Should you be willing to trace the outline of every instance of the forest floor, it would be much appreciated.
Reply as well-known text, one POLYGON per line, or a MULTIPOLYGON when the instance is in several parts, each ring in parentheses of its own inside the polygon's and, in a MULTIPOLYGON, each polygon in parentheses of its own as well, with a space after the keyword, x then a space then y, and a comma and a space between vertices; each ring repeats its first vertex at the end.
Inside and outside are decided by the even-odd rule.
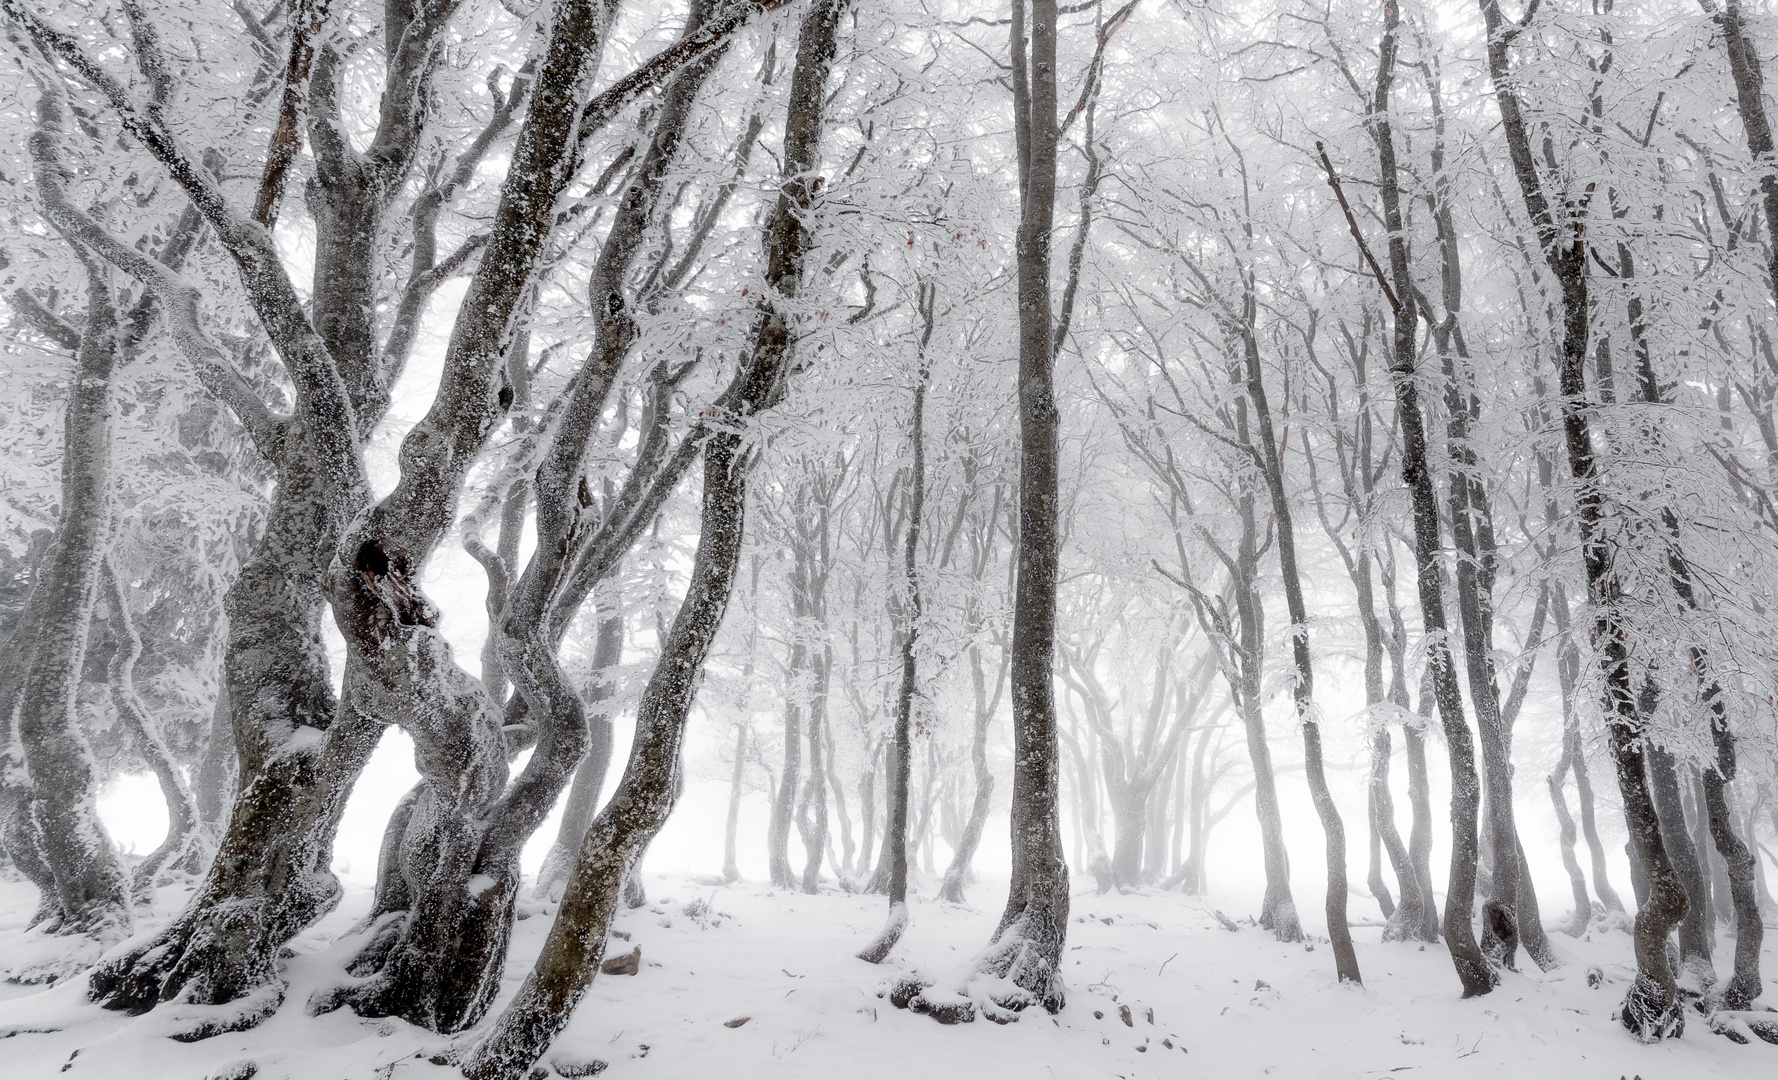
MULTIPOLYGON (((621 914, 611 956, 639 945, 643 963, 637 976, 600 976, 546 1062, 606 1061, 608 1079, 803 1076, 859 1080, 955 1077, 1281 1077, 1697 1080, 1778 1075, 1778 1046, 1733 1044, 1694 1019, 1681 1040, 1638 1046, 1612 1018, 1633 971, 1628 934, 1598 929, 1583 941, 1557 936, 1569 963, 1546 974, 1527 964, 1486 998, 1462 1002, 1442 947, 1379 943, 1379 927, 1355 928, 1365 987, 1337 987, 1328 946, 1282 945, 1227 907, 1241 928, 1231 933, 1213 913, 1237 898, 1076 892, 1067 956, 1068 1007, 1056 1017, 1036 1012, 1007 1027, 985 1022, 949 1027, 893 1008, 879 993, 896 966, 942 978, 963 966, 992 930, 1004 884, 987 880, 971 888, 972 906, 912 903, 913 925, 889 964, 875 968, 851 956, 880 928, 884 901, 835 891, 813 896, 776 893, 760 884, 709 886, 688 875, 646 875, 652 904, 621 914)), ((257 1029, 185 1044, 165 1037, 182 1012, 167 1006, 135 1019, 87 1004, 81 977, 48 988, 0 982, 0 1075, 10 1080, 200 1080, 246 1058, 257 1064, 257 1080, 452 1080, 459 1074, 426 1061, 450 1041, 397 1020, 363 1020, 345 1011, 311 1019, 303 1007, 310 993, 339 979, 355 940, 344 936, 370 897, 354 890, 334 913, 295 942, 284 1007, 257 1029)), ((57 943, 22 929, 35 901, 30 886, 0 880, 0 969, 43 955, 57 943)), ((515 936, 502 999, 516 989, 545 933, 554 905, 528 904, 515 936)), ((169 918, 187 894, 164 888, 144 931, 169 918)), ((1778 933, 1770 933, 1763 964, 1778 1001, 1778 933)))

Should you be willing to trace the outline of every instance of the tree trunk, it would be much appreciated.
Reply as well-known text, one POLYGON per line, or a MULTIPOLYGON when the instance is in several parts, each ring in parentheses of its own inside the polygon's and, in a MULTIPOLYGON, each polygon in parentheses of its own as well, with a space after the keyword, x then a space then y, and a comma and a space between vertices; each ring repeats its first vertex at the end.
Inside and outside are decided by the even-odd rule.
MULTIPOLYGON (((1726 888, 1711 888, 1717 920, 1734 918, 1736 929, 1735 972, 1723 996, 1727 1009, 1743 1008, 1761 993, 1760 954, 1764 930, 1753 886, 1752 855, 1733 830, 1733 814, 1724 788, 1737 772, 1735 739, 1727 711, 1727 697, 1715 674, 1707 647, 1699 641, 1688 644, 1689 666, 1710 721, 1714 760, 1706 762, 1692 786, 1695 828, 1691 843, 1698 858, 1709 863, 1707 836, 1713 839, 1723 865, 1726 888)), ((1661 507, 1661 519, 1669 538, 1668 565, 1670 582, 1683 606, 1694 611, 1700 607, 1690 565, 1683 554, 1683 540, 1679 518, 1672 505, 1661 507)), ((1666 396, 1654 370, 1640 297, 1632 295, 1628 306, 1643 401, 1652 405, 1664 404, 1666 396)), ((1620 274, 1627 279, 1634 275, 1634 263, 1627 245, 1619 245, 1620 274)), ((1768 171, 1764 184, 1770 209, 1778 206, 1778 184, 1768 171)), ((1725 24, 1734 23, 1738 35, 1739 5, 1730 5, 1725 24)), ((1692 913, 1705 921, 1704 933, 1713 943, 1714 928, 1702 911, 1692 913)), ((1661 440, 1659 428, 1650 424, 1645 437, 1658 444, 1661 440)), ((1757 57, 1743 57, 1751 65, 1757 81, 1757 57)), ((1675 860, 1684 876, 1683 856, 1676 854, 1675 860)), ((1763 103, 1756 103, 1763 123, 1763 103)), ((1732 55, 1738 43, 1730 41, 1732 55)), ((1682 926, 1682 946, 1687 935, 1682 926)))
POLYGON ((1392 543, 1381 566, 1391 627, 1388 642, 1391 665, 1390 699, 1403 719, 1404 753, 1407 765, 1410 812, 1410 832, 1407 845, 1407 860, 1421 901, 1417 911, 1401 911, 1400 939, 1437 942, 1439 934, 1439 915, 1432 885, 1430 858, 1432 842, 1430 783, 1426 752, 1425 726, 1435 706, 1430 670, 1425 671, 1421 683, 1417 711, 1411 711, 1407 681, 1407 645, 1405 621, 1395 595, 1395 563, 1392 543))
POLYGON ((1290 635, 1295 673, 1293 698, 1304 745, 1305 771, 1313 801, 1324 831, 1327 872, 1325 910, 1339 981, 1362 982, 1347 916, 1347 852, 1343 822, 1328 786, 1322 754, 1320 727, 1313 698, 1313 664, 1308 642, 1308 617, 1296 556, 1292 510, 1284 484, 1283 466, 1265 387, 1256 328, 1258 301, 1249 282, 1244 294, 1240 330, 1245 358, 1247 395, 1253 403, 1262 467, 1270 493, 1284 590, 1291 623, 1290 635))
MULTIPOLYGON (((1467 360, 1455 311, 1448 309, 1444 324, 1434 329, 1434 340, 1440 343, 1446 382, 1447 439, 1452 465, 1448 475, 1452 535, 1457 552, 1456 569, 1459 621, 1462 631, 1465 664, 1481 749, 1492 859, 1487 901, 1483 904, 1483 952, 1491 960, 1513 970, 1520 941, 1518 838, 1513 810, 1510 724, 1502 713, 1494 661, 1492 585, 1495 574, 1491 514, 1484 489, 1474 475, 1476 456, 1469 444, 1470 428, 1478 402, 1458 384, 1459 374, 1447 348, 1454 342, 1461 359, 1467 360)), ((1454 232, 1441 238, 1447 251, 1454 252, 1457 241, 1454 232)))
MULTIPOLYGON (((775 794, 768 829, 768 861, 773 888, 794 889, 797 883, 790 863, 789 838, 799 786, 802 745, 801 707, 795 700, 787 700, 784 713, 783 760, 779 786, 775 794)), ((788 696, 796 694, 800 675, 806 666, 806 646, 798 636, 792 645, 785 685, 788 696)))
POLYGON ((1017 238, 1020 451, 1018 540, 1011 669, 1015 767, 1011 803, 1012 875, 1006 907, 988 948, 974 962, 979 976, 1001 980, 981 1008, 1017 1011, 1033 1003, 1058 1012, 1066 1001, 1060 972, 1069 912, 1068 876, 1059 823, 1060 760, 1053 681, 1057 584, 1060 540, 1058 412, 1052 375, 1058 347, 1050 300, 1051 252, 1057 168, 1057 6, 1054 0, 1030 0, 1028 36, 1026 0, 1013 0, 1011 27, 1015 131, 1018 145, 1021 215, 1017 238))
POLYGON ((1704 769, 1703 790, 1710 831, 1717 849, 1726 865, 1735 923, 1734 973, 1723 995, 1723 1007, 1733 1010, 1747 1009, 1762 992, 1760 963, 1764 932, 1757 891, 1757 865, 1751 849, 1735 832, 1733 813, 1727 793, 1727 783, 1733 772, 1722 767, 1720 761, 1704 769))
POLYGON ((1127 891, 1140 885, 1142 881, 1142 856, 1146 839, 1147 815, 1146 792, 1134 783, 1125 783, 1112 791, 1114 835, 1112 857, 1113 879, 1120 891, 1127 891))
POLYGON ((208 730, 203 757, 192 779, 192 785, 198 808, 200 825, 208 835, 207 843, 213 846, 221 834, 227 809, 232 802, 236 785, 237 759, 231 723, 232 708, 228 698, 226 680, 219 678, 217 695, 208 730))
MULTIPOLYGON (((1764 163, 1773 157, 1775 146, 1763 95, 1763 71, 1757 44, 1747 37, 1739 0, 1723 0, 1723 10, 1718 14, 1713 0, 1700 0, 1702 7, 1721 28, 1723 45, 1728 56, 1739 115, 1742 120, 1748 151, 1755 160, 1764 163)), ((1768 279, 1774 298, 1778 300, 1778 176, 1769 165, 1761 165, 1759 182, 1768 235, 1766 248, 1768 279)))
POLYGON ((1698 859, 1704 901, 1702 914, 1707 923, 1712 924, 1727 917, 1730 907, 1728 896, 1718 893, 1714 869, 1711 864, 1711 845, 1706 811, 1703 804, 1700 775, 1695 768, 1688 764, 1679 771, 1684 816, 1690 841, 1698 859))
POLYGON ((830 852, 830 861, 835 868, 836 876, 841 876, 844 886, 844 875, 851 872, 856 850, 852 824, 846 802, 845 792, 837 769, 835 746, 831 731, 831 723, 824 719, 824 730, 828 731, 824 743, 826 747, 825 766, 828 787, 833 795, 833 804, 840 824, 841 851, 836 857, 830 852))
MULTIPOLYGON (((513 1080, 525 1076, 569 1018, 599 969, 623 879, 668 817, 681 787, 683 737, 699 671, 726 610, 740 553, 746 494, 746 452, 740 434, 725 429, 693 434, 703 440, 705 467, 700 537, 687 592, 640 705, 630 760, 618 788, 588 829, 562 905, 531 974, 462 1068, 470 1080, 513 1080)), ((818 161, 825 84, 836 51, 838 24, 847 0, 816 0, 804 17, 792 79, 784 149, 784 179, 768 231, 767 278, 786 298, 796 294, 812 239, 803 221, 814 198, 810 175, 818 161)), ((727 412, 744 417, 776 402, 790 360, 792 327, 769 293, 760 300, 748 362, 717 404, 727 412)))
MULTIPOLYGON (((1477 819, 1480 796, 1472 736, 1463 713, 1461 694, 1449 646, 1439 566, 1440 528, 1417 379, 1417 325, 1394 142, 1388 116, 1398 38, 1399 10, 1392 0, 1384 6, 1385 23, 1375 100, 1369 113, 1380 160, 1381 186, 1392 284, 1379 279, 1394 311, 1391 373, 1398 401, 1398 421, 1402 435, 1402 472, 1412 500, 1417 578, 1434 694, 1446 737, 1451 769, 1452 851, 1443 930, 1465 997, 1486 994, 1496 980, 1475 940, 1471 919, 1477 854, 1477 819)), ((1357 222, 1347 215, 1357 239, 1357 222)))
POLYGON ((872 856, 877 834, 877 811, 876 782, 880 770, 879 761, 886 751, 882 746, 867 746, 868 753, 860 781, 861 826, 862 837, 855 874, 862 875, 871 870, 870 878, 861 887, 864 892, 885 892, 887 885, 886 872, 881 887, 876 887, 876 875, 872 856))
MULTIPOLYGON (((820 868, 827 844, 828 826, 826 779, 824 766, 827 752, 824 742, 827 683, 831 657, 824 648, 814 656, 815 684, 814 695, 811 699, 808 728, 809 758, 808 779, 802 795, 799 820, 808 820, 808 829, 799 829, 803 839, 806 855, 800 890, 813 896, 819 892, 820 868)), ((823 611, 817 613, 817 618, 825 617, 823 611)))
POLYGON ((128 731, 139 755, 154 774, 168 810, 168 831, 162 842, 136 866, 132 876, 132 889, 139 897, 150 898, 164 870, 190 874, 200 872, 208 860, 197 827, 198 812, 195 798, 135 689, 134 668, 143 648, 128 609, 128 595, 108 555, 101 565, 101 586, 117 646, 110 661, 108 675, 111 695, 119 717, 128 731))
MULTIPOLYGON (((1665 849, 1687 899, 1686 913, 1679 925, 1679 944, 1681 967, 1692 975, 1702 989, 1709 990, 1717 982, 1712 960, 1714 937, 1707 882, 1697 849, 1688 830, 1679 777, 1680 770, 1671 752, 1658 746, 1648 749, 1648 775, 1665 849)), ((1645 715, 1652 715, 1654 690, 1651 683, 1644 688, 1645 715)))
POLYGON ((1592 441, 1585 368, 1588 353, 1589 311, 1585 237, 1571 238, 1556 222, 1538 174, 1530 137, 1512 81, 1509 48, 1519 29, 1504 18, 1497 0, 1479 0, 1487 29, 1489 66, 1514 171, 1539 248, 1560 290, 1563 324, 1559 386, 1561 419, 1579 515, 1579 536, 1589 592, 1598 608, 1592 635, 1600 659, 1611 740, 1631 838, 1650 885, 1650 902, 1637 914, 1636 949, 1639 973, 1620 1014, 1623 1025, 1640 1039, 1654 1041, 1683 1031, 1683 1012, 1665 950, 1666 934, 1685 913, 1686 899, 1663 844, 1661 824, 1649 795, 1642 743, 1648 719, 1639 709, 1630 681, 1628 641, 1616 606, 1622 601, 1603 520, 1604 511, 1592 441))
POLYGON ((724 862, 722 876, 725 883, 737 882, 741 877, 737 861, 738 822, 743 790, 745 767, 746 725, 738 723, 736 727, 734 758, 730 794, 725 821, 724 862))
POLYGON ((717 431, 706 441, 702 528, 690 585, 639 708, 637 730, 629 763, 616 790, 585 833, 556 918, 539 957, 514 1001, 499 1015, 487 1037, 475 1049, 462 1069, 470 1078, 523 1078, 566 1022, 599 967, 625 878, 634 871, 644 848, 665 823, 679 794, 683 737, 699 671, 726 609, 740 550, 745 501, 745 457, 738 434, 717 431))
POLYGON ((971 760, 974 772, 975 792, 969 815, 939 891, 940 900, 960 904, 965 902, 964 890, 973 858, 979 845, 991 804, 995 780, 987 765, 986 744, 987 730, 992 717, 988 704, 979 646, 972 646, 970 652, 971 673, 976 705, 974 731, 971 746, 971 760))
MULTIPOLYGON (((567 621, 595 586, 613 572, 698 451, 685 441, 667 454, 666 403, 677 377, 662 363, 649 374, 650 413, 624 490, 605 501, 597 528, 583 528, 590 505, 572 496, 587 442, 621 366, 633 328, 621 287, 701 82, 720 60, 730 35, 760 5, 695 6, 679 41, 613 90, 665 81, 647 156, 631 181, 595 266, 593 289, 601 304, 594 350, 581 370, 536 476, 540 544, 501 621, 503 671, 513 682, 538 745, 523 769, 509 784, 499 709, 427 631, 435 614, 411 580, 413 569, 450 522, 434 481, 413 468, 341 544, 352 570, 329 574, 335 609, 374 710, 401 723, 416 738, 416 761, 428 784, 410 820, 401 860, 415 898, 400 939, 374 980, 321 992, 311 1009, 349 1004, 363 1016, 399 1015, 433 1030, 451 1032, 475 1023, 492 1001, 508 944, 523 847, 567 784, 590 738, 582 706, 555 654, 567 621), (415 676, 431 682, 413 693, 415 676)), ((441 446, 449 452, 426 461, 463 470, 510 400, 500 387, 532 276, 554 220, 552 206, 574 173, 585 137, 610 117, 589 93, 614 2, 566 0, 551 9, 549 38, 537 71, 538 89, 515 144, 493 228, 446 352, 446 377, 431 412, 406 436, 406 448, 441 446)))
MULTIPOLYGON (((111 269, 81 247, 74 248, 87 270, 86 317, 65 404, 59 507, 55 536, 9 642, 9 649, 29 656, 15 700, 6 702, 11 736, 19 744, 30 779, 29 791, 15 802, 13 813, 29 822, 7 826, 8 846, 21 866, 34 865, 33 878, 53 887, 51 924, 62 933, 88 935, 107 946, 128 935, 133 925, 129 882, 97 814, 98 772, 78 720, 77 701, 112 510, 112 379, 119 351, 117 308, 111 269), (18 639, 16 629, 29 627, 31 639, 18 639)), ((39 110, 59 108, 59 100, 45 90, 39 110)), ((41 130, 32 143, 41 168, 45 166, 41 130)))
POLYGON ((1591 906, 1585 876, 1575 854, 1576 830, 1574 820, 1568 809, 1563 791, 1563 781, 1578 751, 1578 739, 1571 740, 1565 729, 1562 753, 1555 768, 1546 780, 1559 827, 1559 846, 1563 863, 1569 875, 1573 892, 1574 904, 1568 925, 1563 929, 1569 936, 1578 938, 1584 934, 1591 921, 1591 906))
POLYGON ((1575 750, 1570 761, 1574 774, 1582 835, 1589 846, 1594 892, 1607 911, 1625 911, 1622 901, 1609 881, 1605 850, 1597 830, 1595 805, 1585 753, 1580 738, 1578 713, 1574 709, 1575 688, 1580 676, 1580 654, 1570 634, 1570 619, 1565 587, 1559 581, 1552 583, 1553 612, 1562 642, 1558 656, 1558 675, 1564 698, 1564 739, 1572 740, 1575 750))
POLYGON ((614 737, 611 707, 607 704, 615 693, 613 674, 622 659, 625 620, 620 599, 614 595, 607 601, 613 612, 600 619, 591 664, 595 679, 586 696, 589 737, 586 753, 576 768, 564 806, 558 833, 541 866, 533 891, 535 896, 559 901, 582 837, 595 811, 612 758, 614 737))

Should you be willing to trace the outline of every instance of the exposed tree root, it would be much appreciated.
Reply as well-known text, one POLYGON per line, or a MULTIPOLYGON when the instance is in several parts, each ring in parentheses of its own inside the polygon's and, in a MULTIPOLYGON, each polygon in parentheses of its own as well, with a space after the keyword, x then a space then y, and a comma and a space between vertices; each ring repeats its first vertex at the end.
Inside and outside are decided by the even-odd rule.
POLYGON ((167 1037, 185 1043, 196 1042, 224 1034, 249 1030, 256 1027, 275 1014, 284 1001, 284 988, 279 984, 262 987, 249 995, 223 1006, 199 1006, 175 1010, 161 1022, 166 1026, 167 1037))
POLYGON ((1744 1046, 1754 1037, 1771 1044, 1778 1045, 1778 1011, 1721 1010, 1710 1015, 1708 1023, 1712 1031, 1744 1046))

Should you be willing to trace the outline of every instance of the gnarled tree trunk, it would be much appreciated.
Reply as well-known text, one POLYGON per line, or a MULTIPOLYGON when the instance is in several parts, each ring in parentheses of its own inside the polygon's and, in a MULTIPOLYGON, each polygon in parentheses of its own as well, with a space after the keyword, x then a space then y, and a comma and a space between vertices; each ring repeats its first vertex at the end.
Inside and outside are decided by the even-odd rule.
MULTIPOLYGON (((27 658, 13 697, 3 702, 8 743, 17 740, 30 786, 7 800, 11 819, 3 824, 8 853, 47 894, 40 899, 39 915, 61 933, 90 935, 105 946, 125 937, 133 926, 129 882, 97 815, 98 773, 77 716, 77 699, 112 513, 112 376, 118 361, 120 329, 113 271, 75 241, 74 249, 86 268, 86 312, 64 409, 59 507, 55 535, 8 643, 8 652, 27 658)), ((57 89, 40 83, 39 126, 31 144, 39 169, 61 169, 53 134, 63 122, 65 102, 57 89)))
MULTIPOLYGON (((698 431, 705 462, 700 536, 687 593, 662 648, 660 660, 641 701, 629 764, 612 798, 589 826, 559 912, 531 974, 463 1067, 470 1080, 513 1080, 526 1075, 565 1023, 597 972, 623 880, 669 815, 681 788, 683 734, 702 664, 726 610, 740 554, 746 497, 747 450, 737 431, 698 431)), ((767 278, 785 297, 795 297, 812 239, 803 218, 812 201, 827 76, 836 51, 838 22, 847 0, 816 0, 804 19, 791 86, 784 155, 785 178, 767 236, 767 278)), ((772 405, 780 394, 792 347, 791 327, 770 292, 759 303, 749 360, 717 403, 726 414, 744 417, 772 405)))

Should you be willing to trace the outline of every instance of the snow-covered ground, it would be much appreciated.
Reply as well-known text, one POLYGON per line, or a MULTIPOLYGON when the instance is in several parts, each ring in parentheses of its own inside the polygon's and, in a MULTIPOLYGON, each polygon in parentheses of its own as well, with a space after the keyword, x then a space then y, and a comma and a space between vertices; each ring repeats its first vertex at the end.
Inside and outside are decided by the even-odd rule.
MULTIPOLYGON (((1482 1077, 1497 1080, 1641 1077, 1656 1080, 1778 1076, 1778 1046, 1734 1044, 1693 1022, 1682 1039, 1651 1047, 1635 1044, 1611 1018, 1633 971, 1627 934, 1601 931, 1586 940, 1557 939, 1572 962, 1546 975, 1528 966, 1486 998, 1463 1002, 1442 947, 1380 943, 1376 926, 1356 929, 1365 988, 1336 987, 1327 946, 1286 946, 1250 925, 1230 933, 1211 913, 1219 901, 1163 893, 1075 896, 1067 957, 1069 1006, 1056 1018, 1038 1012, 1006 1027, 984 1022, 950 1028, 895 1009, 877 995, 896 967, 942 978, 966 962, 992 929, 1004 883, 983 880, 964 908, 914 900, 912 927, 890 964, 876 968, 852 957, 882 923, 883 900, 831 891, 815 896, 776 893, 760 884, 709 886, 688 875, 647 875, 651 905, 621 914, 617 924, 643 952, 639 975, 599 977, 550 1057, 566 1063, 602 1060, 610 1079, 804 1076, 856 1080, 950 1077, 1482 1077), (1603 985, 1589 987, 1590 966, 1603 970, 1603 985)), ((342 937, 368 903, 368 893, 354 889, 336 912, 295 942, 284 1007, 258 1029, 186 1044, 165 1036, 192 1011, 165 1007, 135 1019, 89 1005, 79 977, 47 989, 0 983, 0 1075, 8 1079, 199 1080, 248 1059, 260 1078, 449 1080, 458 1074, 427 1061, 450 1041, 399 1021, 305 1015, 308 994, 338 978, 354 940, 342 937)), ((35 899, 28 885, 0 882, 0 966, 8 967, 52 944, 21 930, 35 899)), ((531 905, 516 935, 505 993, 515 990, 547 926, 551 907, 531 905)), ((183 887, 163 890, 152 923, 165 919, 184 899, 183 887)), ((1777 933, 1768 937, 1764 970, 1778 975, 1777 933)))

